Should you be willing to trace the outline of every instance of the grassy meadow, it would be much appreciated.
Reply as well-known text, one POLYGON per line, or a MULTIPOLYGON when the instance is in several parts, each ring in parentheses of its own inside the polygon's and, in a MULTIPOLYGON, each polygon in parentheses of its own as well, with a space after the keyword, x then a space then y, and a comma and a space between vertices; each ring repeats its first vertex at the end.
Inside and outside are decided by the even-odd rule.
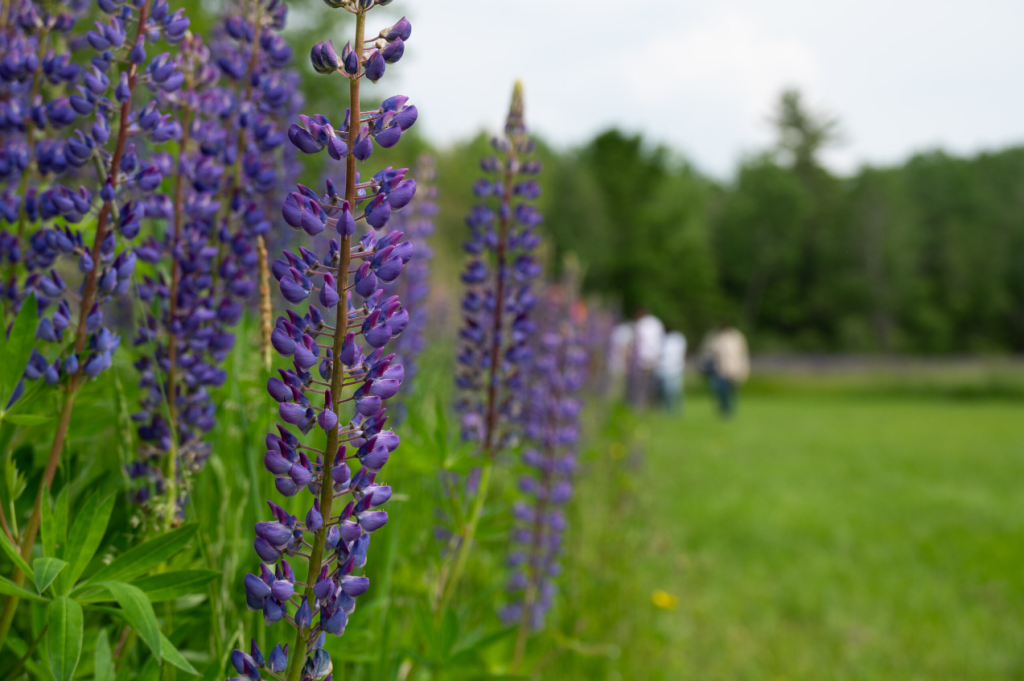
MULTIPOLYGON (((723 423, 704 396, 689 401, 684 417, 654 414, 641 417, 636 428, 635 501, 630 524, 637 535, 630 567, 637 599, 627 617, 650 629, 642 660, 626 652, 620 678, 711 679, 1017 679, 1024 671, 1024 570, 1024 502, 1019 483, 1024 474, 1024 423, 1020 402, 866 396, 825 391, 824 395, 808 394, 805 384, 797 395, 755 393, 742 399, 738 419, 723 423)), ((599 497, 602 491, 587 487, 585 495, 599 497)))

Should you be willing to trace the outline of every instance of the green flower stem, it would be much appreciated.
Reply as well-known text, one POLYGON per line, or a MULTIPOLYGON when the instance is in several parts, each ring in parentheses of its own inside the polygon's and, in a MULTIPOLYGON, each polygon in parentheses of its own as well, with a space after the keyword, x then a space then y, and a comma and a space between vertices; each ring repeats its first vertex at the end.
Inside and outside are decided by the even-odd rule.
MULTIPOLYGON (((309 602, 313 603, 315 599, 313 588, 321 570, 324 547, 329 523, 332 516, 333 486, 329 473, 338 444, 338 427, 328 431, 322 471, 320 502, 320 512, 325 521, 324 526, 315 534, 307 571, 305 594, 309 602)), ((331 394, 335 404, 331 406, 336 410, 343 387, 345 372, 340 361, 344 341, 348 327, 348 307, 346 289, 351 258, 351 236, 343 236, 340 245, 340 261, 336 283, 339 301, 336 307, 336 317, 333 348, 334 366, 331 379, 331 394)), ((360 78, 357 74, 350 78, 350 120, 348 152, 346 159, 346 176, 345 197, 351 206, 355 206, 357 200, 356 177, 357 172, 352 131, 358 131, 360 115, 360 78)), ((306 657, 306 641, 309 637, 310 629, 298 629, 290 653, 287 681, 299 681, 306 657)), ((360 8, 356 14, 356 33, 354 43, 360 51, 364 43, 365 10, 360 8)))

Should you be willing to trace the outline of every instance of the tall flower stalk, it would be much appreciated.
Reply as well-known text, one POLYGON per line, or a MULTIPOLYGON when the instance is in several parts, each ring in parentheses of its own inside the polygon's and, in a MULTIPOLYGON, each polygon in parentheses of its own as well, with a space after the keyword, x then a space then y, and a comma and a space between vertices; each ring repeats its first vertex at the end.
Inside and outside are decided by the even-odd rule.
MULTIPOLYGON (((243 302, 256 290, 259 268, 267 265, 263 237, 271 231, 276 211, 267 202, 280 192, 288 116, 295 102, 296 75, 288 68, 293 51, 276 32, 285 25, 286 6, 279 0, 253 0, 238 5, 222 23, 212 51, 196 36, 188 36, 177 58, 185 78, 185 88, 167 97, 182 125, 173 202, 173 228, 162 242, 151 241, 139 255, 170 270, 169 285, 147 280, 139 290, 144 300, 157 300, 156 315, 150 315, 138 342, 156 341, 155 354, 139 359, 143 396, 139 432, 143 445, 140 460, 130 468, 134 477, 153 481, 157 492, 167 496, 163 516, 168 525, 177 522, 191 476, 203 467, 211 449, 203 434, 214 426, 215 411, 209 391, 223 384, 227 373, 219 366, 234 346, 233 326, 240 320, 243 302)), ((145 483, 136 494, 141 501, 148 497, 151 487, 145 483)))
MULTIPOLYGON (((65 443, 76 397, 83 384, 109 367, 120 337, 103 326, 102 304, 128 292, 137 256, 127 249, 118 249, 118 236, 130 240, 138 235, 144 218, 167 219, 169 198, 153 192, 160 186, 166 165, 163 155, 145 153, 181 136, 181 128, 168 114, 161 114, 153 100, 142 106, 148 88, 170 93, 180 87, 184 78, 166 52, 151 58, 146 49, 161 38, 173 46, 182 41, 190 23, 181 9, 171 13, 166 0, 139 1, 129 4, 98 0, 96 5, 111 18, 86 33, 85 39, 95 54, 74 93, 51 108, 69 126, 80 116, 92 122, 53 147, 53 156, 37 156, 38 161, 59 162, 66 173, 85 183, 75 190, 55 181, 34 197, 24 196, 27 220, 43 224, 29 239, 36 267, 47 268, 60 256, 75 258, 82 278, 81 287, 69 287, 55 270, 38 274, 33 284, 43 294, 38 303, 45 310, 52 299, 61 298, 54 311, 40 320, 37 338, 58 345, 57 358, 51 362, 36 351, 25 374, 28 379, 40 378, 61 388, 62 402, 53 440, 30 520, 21 538, 22 555, 28 560, 39 528, 42 498, 51 485, 65 443), (95 213, 95 232, 90 245, 82 232, 70 227, 95 213)), ((0 646, 10 626, 18 600, 9 596, 0 623, 0 646)), ((25 576, 16 569, 13 578, 21 585, 25 576)))
POLYGON ((519 673, 530 631, 541 629, 555 593, 553 579, 562 572, 559 561, 566 518, 561 508, 571 497, 573 475, 576 469, 581 403, 579 393, 586 380, 587 354, 579 320, 567 287, 551 286, 545 290, 544 318, 540 322, 536 350, 525 372, 526 397, 522 414, 523 434, 527 442, 521 459, 527 471, 519 480, 519 489, 524 498, 514 505, 515 526, 511 537, 513 548, 507 563, 514 570, 506 588, 514 597, 501 613, 503 620, 519 623, 511 668, 512 673, 519 673))
POLYGON ((461 277, 467 288, 462 301, 463 325, 460 334, 457 385, 461 393, 456 405, 461 414, 461 437, 479 443, 482 462, 480 478, 468 520, 460 532, 460 542, 453 567, 439 590, 441 608, 448 601, 463 574, 488 494, 495 455, 515 439, 515 416, 518 410, 517 394, 521 384, 518 367, 529 355, 528 340, 533 329, 528 316, 535 302, 528 284, 540 271, 530 254, 540 241, 535 229, 543 219, 531 202, 539 197, 540 187, 532 177, 540 171, 540 162, 527 160, 535 145, 525 131, 522 83, 516 82, 503 137, 491 140, 496 154, 481 160, 481 169, 489 175, 474 184, 474 192, 481 201, 466 218, 471 234, 463 249, 471 256, 461 277))
POLYGON ((325 75, 339 74, 349 80, 350 106, 336 129, 325 115, 300 116, 302 125, 292 124, 287 135, 297 150, 309 154, 327 150, 332 159, 344 162, 342 195, 328 178, 323 196, 299 184, 286 200, 281 211, 286 223, 312 237, 334 235, 326 244, 324 237, 273 262, 271 270, 286 301, 296 305, 314 295, 320 306, 311 305, 304 315, 290 309, 276 323, 270 339, 279 354, 292 359, 292 366, 268 381, 268 392, 277 401, 280 418, 304 437, 283 426, 267 436, 266 468, 275 475, 275 489, 288 498, 306 489, 315 498, 303 521, 269 501, 275 519, 256 524, 255 551, 265 563, 245 580, 248 607, 262 611, 268 625, 284 619, 296 629, 291 647, 278 645, 265 660, 254 641, 249 653, 236 649, 230 658, 237 671, 255 681, 263 670, 282 680, 330 677, 333 664, 323 646, 326 634, 342 635, 356 600, 370 586, 367 578, 352 573, 365 566, 371 533, 386 524, 388 514, 378 508, 391 497, 391 487, 377 483, 377 476, 400 442, 396 434, 383 428, 388 418, 383 402, 397 394, 406 374, 383 348, 407 328, 411 316, 396 296, 386 296, 379 283, 392 283, 413 256, 413 245, 395 231, 377 237, 395 211, 405 208, 417 190, 415 180, 405 178, 406 169, 385 168, 369 178, 360 178, 357 163, 367 161, 375 146, 392 147, 416 120, 417 112, 402 95, 385 99, 378 109, 363 111, 359 91, 364 78, 375 83, 402 54, 412 26, 404 18, 367 41, 365 37, 366 14, 381 2, 340 0, 329 4, 355 14, 355 38, 338 55, 330 41, 315 45, 310 55, 315 69, 325 75), (288 559, 306 559, 305 581, 298 581, 288 559), (346 403, 356 412, 347 423, 341 423, 338 414, 346 403), (354 241, 358 221, 363 221, 373 229, 354 241), (336 499, 351 498, 339 512, 336 499))

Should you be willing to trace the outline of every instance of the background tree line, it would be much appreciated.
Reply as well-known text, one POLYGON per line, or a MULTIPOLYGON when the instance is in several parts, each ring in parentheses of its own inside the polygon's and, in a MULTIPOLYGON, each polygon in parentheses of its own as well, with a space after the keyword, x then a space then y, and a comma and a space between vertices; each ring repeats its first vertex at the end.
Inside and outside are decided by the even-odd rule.
MULTIPOLYGON (((662 147, 647 147, 641 138, 611 129, 584 146, 560 155, 548 152, 545 179, 547 224, 554 246, 548 258, 555 270, 570 251, 583 262, 586 290, 620 305, 626 316, 644 307, 695 339, 718 320, 731 320, 749 333, 756 350, 946 353, 1024 351, 1024 147, 963 158, 936 151, 918 154, 896 167, 864 167, 851 177, 837 177, 820 163, 820 151, 836 139, 836 121, 808 110, 796 91, 781 96, 774 118, 778 133, 777 146, 742 162, 733 181, 723 184, 702 176, 662 147)), ((452 150, 447 160, 451 168, 465 152, 475 156, 485 139, 452 150)))

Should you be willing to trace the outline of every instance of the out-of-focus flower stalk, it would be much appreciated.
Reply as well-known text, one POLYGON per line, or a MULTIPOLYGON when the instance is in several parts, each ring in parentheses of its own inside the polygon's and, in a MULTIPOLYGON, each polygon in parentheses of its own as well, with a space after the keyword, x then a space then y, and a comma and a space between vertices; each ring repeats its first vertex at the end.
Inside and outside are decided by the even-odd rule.
POLYGON ((483 460, 479 482, 467 522, 460 532, 460 543, 451 572, 442 572, 438 613, 444 609, 463 575, 488 495, 495 457, 499 450, 514 439, 512 429, 516 408, 517 375, 515 367, 529 354, 526 344, 530 331, 528 312, 534 303, 527 283, 540 272, 529 253, 539 242, 534 229, 541 219, 535 208, 524 201, 536 200, 540 191, 536 180, 517 181, 518 175, 535 175, 540 169, 539 163, 523 160, 533 149, 533 142, 526 133, 522 82, 516 81, 503 137, 491 141, 499 156, 481 160, 482 170, 498 175, 495 180, 481 179, 473 188, 480 199, 492 196, 498 199, 497 217, 487 206, 476 206, 466 220, 473 237, 463 246, 473 256, 461 277, 468 288, 463 300, 464 323, 459 354, 460 372, 456 380, 463 394, 457 405, 462 414, 461 427, 463 438, 480 441, 483 460), (493 271, 480 256, 489 251, 494 253, 493 271), (506 318, 510 313, 515 317, 511 325, 506 318))

